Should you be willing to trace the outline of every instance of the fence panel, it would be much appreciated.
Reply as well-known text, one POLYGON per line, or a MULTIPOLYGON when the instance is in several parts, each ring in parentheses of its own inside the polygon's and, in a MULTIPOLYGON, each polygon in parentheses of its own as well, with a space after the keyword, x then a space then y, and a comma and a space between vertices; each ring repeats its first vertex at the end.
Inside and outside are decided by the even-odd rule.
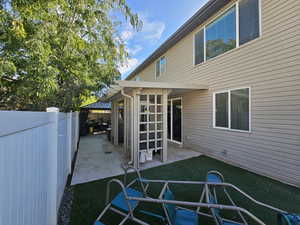
POLYGON ((2 112, 0 114, 1 133, 0 138, 0 185, 1 189, 0 196, 0 224, 13 225, 26 224, 31 225, 40 224, 51 225, 49 218, 51 214, 52 205, 50 198, 49 186, 51 186, 50 181, 48 177, 51 166, 48 158, 48 154, 51 149, 49 137, 51 124, 53 122, 49 116, 44 113, 2 112))
POLYGON ((0 206, 0 224, 11 225, 56 225, 57 215, 57 211, 65 186, 69 172, 69 167, 73 149, 69 144, 75 142, 76 131, 68 131, 68 125, 75 126, 78 121, 68 120, 68 114, 51 112, 26 112, 0 111, 0 206))
POLYGON ((72 159, 74 156, 75 152, 77 148, 78 136, 78 113, 76 112, 74 113, 72 113, 72 149, 71 147, 72 151, 72 159))
MULTIPOLYGON (((64 113, 58 113, 58 148, 57 159, 58 163, 57 178, 58 185, 57 196, 57 203, 60 203, 62 197, 69 173, 70 173, 69 166, 70 165, 69 160, 71 160, 69 156, 70 152, 69 146, 69 140, 71 137, 69 133, 68 132, 68 114, 64 113)), ((59 207, 59 204, 57 204, 57 207, 59 207)))

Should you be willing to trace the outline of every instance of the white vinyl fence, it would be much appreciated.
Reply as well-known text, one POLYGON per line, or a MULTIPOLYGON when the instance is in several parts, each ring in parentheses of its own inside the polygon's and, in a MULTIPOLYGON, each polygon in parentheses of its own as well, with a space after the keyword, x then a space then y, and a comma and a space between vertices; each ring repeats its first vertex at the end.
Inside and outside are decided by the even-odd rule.
POLYGON ((71 165, 73 157, 77 149, 77 145, 79 136, 79 113, 60 113, 57 108, 51 108, 46 112, 34 112, 0 111, 0 225, 57 225, 57 213, 68 177, 71 172, 71 165))

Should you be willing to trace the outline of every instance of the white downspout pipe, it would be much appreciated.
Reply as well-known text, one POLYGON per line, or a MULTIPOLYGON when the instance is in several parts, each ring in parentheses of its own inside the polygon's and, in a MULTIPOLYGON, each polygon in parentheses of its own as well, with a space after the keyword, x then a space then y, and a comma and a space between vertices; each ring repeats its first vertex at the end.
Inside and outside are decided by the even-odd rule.
POLYGON ((133 118, 134 114, 133 97, 134 96, 129 95, 124 92, 124 88, 122 88, 121 91, 122 96, 126 97, 130 99, 131 117, 131 130, 130 128, 131 134, 131 147, 130 162, 129 160, 128 164, 133 164, 133 153, 134 155, 133 148, 134 150, 133 145, 133 141, 134 127, 134 123, 133 118))

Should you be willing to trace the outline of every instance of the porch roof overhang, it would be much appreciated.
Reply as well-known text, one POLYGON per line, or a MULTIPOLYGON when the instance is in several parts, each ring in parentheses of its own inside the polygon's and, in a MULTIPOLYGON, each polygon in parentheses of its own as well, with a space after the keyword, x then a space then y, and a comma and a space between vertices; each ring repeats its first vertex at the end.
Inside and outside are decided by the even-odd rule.
POLYGON ((123 80, 119 81, 116 81, 116 85, 111 85, 111 87, 106 95, 103 99, 103 100, 107 101, 113 99, 114 97, 121 96, 121 90, 142 89, 166 89, 171 91, 169 92, 174 95, 190 91, 197 90, 208 90, 208 85, 202 84, 193 83, 171 82, 154 82, 136 81, 132 81, 123 80))

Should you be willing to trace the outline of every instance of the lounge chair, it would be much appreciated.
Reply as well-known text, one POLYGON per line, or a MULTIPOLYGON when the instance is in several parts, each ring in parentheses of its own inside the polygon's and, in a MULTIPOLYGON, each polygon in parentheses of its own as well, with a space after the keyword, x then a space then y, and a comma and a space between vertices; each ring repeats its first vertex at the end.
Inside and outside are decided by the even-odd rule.
MULTIPOLYGON (((186 209, 176 207, 176 205, 172 204, 163 204, 163 208, 166 215, 167 220, 169 225, 198 225, 198 221, 199 219, 198 214, 194 211, 186 209)), ((170 190, 166 190, 164 194, 163 195, 163 200, 175 200, 173 193, 170 190)))
MULTIPOLYGON (((216 208, 212 208, 209 210, 211 210, 213 217, 217 225, 247 225, 247 221, 246 223, 241 223, 225 219, 221 217, 220 213, 220 209, 216 208)), ((218 204, 216 200, 212 194, 210 192, 209 195, 209 203, 212 204, 218 204)), ((242 217, 243 219, 243 216, 242 217)))
POLYGON ((295 214, 281 213, 279 214, 278 215, 278 225, 300 225, 300 213, 299 215, 295 214))
POLYGON ((129 186, 125 187, 122 182, 116 179, 113 179, 108 182, 107 187, 107 205, 98 217, 95 222, 94 225, 105 225, 99 221, 101 220, 101 219, 108 210, 110 210, 122 216, 123 216, 123 220, 119 223, 119 225, 123 225, 127 220, 131 220, 139 224, 144 225, 149 225, 149 224, 139 219, 134 216, 134 211, 140 202, 136 200, 128 200, 128 197, 132 197, 139 198, 145 197, 142 191, 137 190, 129 186), (112 183, 116 183, 120 185, 122 191, 120 192, 110 201, 110 188, 112 183))

